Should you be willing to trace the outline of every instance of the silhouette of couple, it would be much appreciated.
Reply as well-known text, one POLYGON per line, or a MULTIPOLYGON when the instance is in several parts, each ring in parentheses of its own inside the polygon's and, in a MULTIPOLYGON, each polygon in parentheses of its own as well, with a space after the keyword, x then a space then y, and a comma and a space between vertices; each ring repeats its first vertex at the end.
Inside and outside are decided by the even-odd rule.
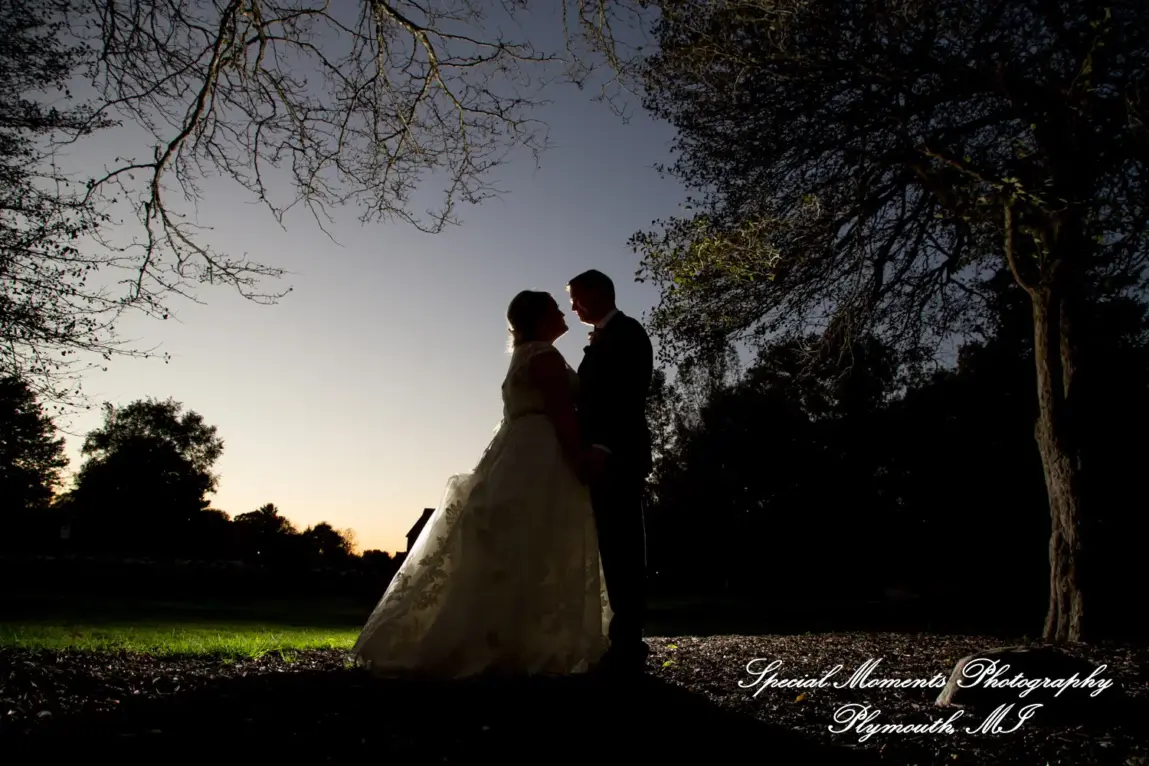
POLYGON ((653 371, 653 347, 641 323, 616 309, 614 284, 605 274, 591 269, 567 284, 571 307, 582 323, 595 327, 576 374, 553 344, 569 330, 563 312, 551 294, 524 290, 511 301, 507 314, 513 342, 509 366, 502 385, 503 421, 472 472, 450 477, 441 501, 365 625, 352 653, 375 674, 456 678, 480 675, 564 675, 589 672, 630 675, 643 672, 649 650, 643 639, 646 555, 642 502, 644 480, 651 471, 651 440, 644 407, 653 371))

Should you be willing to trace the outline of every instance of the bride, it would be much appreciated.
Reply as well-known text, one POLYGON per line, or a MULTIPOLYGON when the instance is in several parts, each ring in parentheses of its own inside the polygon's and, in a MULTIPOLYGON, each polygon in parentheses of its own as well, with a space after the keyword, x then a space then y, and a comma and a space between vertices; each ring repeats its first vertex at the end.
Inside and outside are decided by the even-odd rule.
POLYGON ((586 672, 606 651, 610 610, 599 560, 597 535, 588 489, 577 479, 581 452, 574 401, 577 376, 552 344, 569 329, 555 298, 545 292, 523 291, 511 301, 507 315, 514 343, 508 370, 502 385, 503 421, 472 473, 451 477, 441 501, 368 620, 352 651, 358 661, 377 675, 414 674, 456 679, 481 673, 568 674, 586 672))

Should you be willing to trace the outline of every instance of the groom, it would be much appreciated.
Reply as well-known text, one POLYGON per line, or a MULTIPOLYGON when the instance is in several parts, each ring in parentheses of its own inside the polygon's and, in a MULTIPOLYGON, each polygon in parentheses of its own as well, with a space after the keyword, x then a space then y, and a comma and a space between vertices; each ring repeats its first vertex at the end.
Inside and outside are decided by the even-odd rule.
POLYGON ((614 615, 609 628, 611 646, 603 661, 603 670, 642 673, 649 650, 642 638, 646 604, 646 550, 642 503, 645 480, 652 470, 651 437, 646 418, 646 400, 653 373, 653 352, 650 339, 640 323, 616 309, 614 284, 607 275, 592 269, 572 278, 567 287, 573 309, 582 323, 595 326, 578 371, 580 385, 577 404, 585 451, 583 476, 589 485, 598 534, 600 554, 608 593, 614 615))

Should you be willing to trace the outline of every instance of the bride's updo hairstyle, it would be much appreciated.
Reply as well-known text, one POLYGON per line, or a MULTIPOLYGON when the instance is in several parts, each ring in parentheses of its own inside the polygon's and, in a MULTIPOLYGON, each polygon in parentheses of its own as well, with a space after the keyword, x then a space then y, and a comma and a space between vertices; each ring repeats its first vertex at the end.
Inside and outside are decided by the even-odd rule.
POLYGON ((513 346, 539 339, 539 334, 543 321, 556 305, 553 296, 546 292, 526 290, 516 295, 510 303, 507 312, 507 317, 510 333, 510 345, 513 346))

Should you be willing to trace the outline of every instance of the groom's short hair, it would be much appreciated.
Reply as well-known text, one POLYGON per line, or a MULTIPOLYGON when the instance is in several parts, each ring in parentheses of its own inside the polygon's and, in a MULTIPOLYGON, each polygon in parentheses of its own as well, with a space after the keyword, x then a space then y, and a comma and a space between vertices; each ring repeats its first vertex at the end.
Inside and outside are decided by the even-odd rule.
POLYGON ((572 288, 583 289, 602 294, 610 300, 615 300, 615 289, 613 281, 605 274, 597 270, 592 269, 581 273, 570 280, 567 286, 568 291, 572 288))

